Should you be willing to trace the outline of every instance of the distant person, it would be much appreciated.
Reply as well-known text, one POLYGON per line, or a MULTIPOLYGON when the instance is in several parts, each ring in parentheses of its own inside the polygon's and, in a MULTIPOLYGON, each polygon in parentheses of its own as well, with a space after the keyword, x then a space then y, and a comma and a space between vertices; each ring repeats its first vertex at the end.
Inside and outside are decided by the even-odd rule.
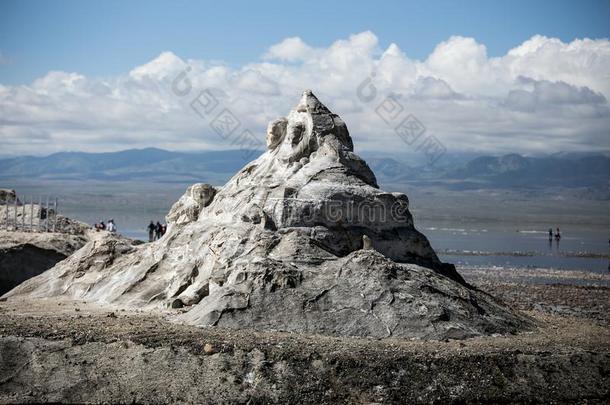
POLYGON ((561 239, 561 235, 560 230, 559 228, 556 228, 555 238, 556 240, 560 240, 561 239))
POLYGON ((162 227, 161 223, 157 221, 156 228, 155 227, 156 238, 157 240, 161 238, 162 234, 162 227))
POLYGON ((105 230, 106 228, 106 224, 102 221, 100 221, 99 226, 99 228, 97 229, 101 230, 105 230))
POLYGON ((166 232, 167 228, 167 225, 166 224, 162 224, 161 232, 161 236, 164 236, 166 232))
POLYGON ((552 228, 549 228, 548 232, 549 238, 549 240, 552 240, 553 238, 553 232, 552 228))
POLYGON ((150 223, 147 228, 149 233, 149 242, 155 241, 154 240, 154 238, 156 227, 153 221, 151 219, 150 223))
POLYGON ((107 230, 112 233, 116 233, 117 229, 116 225, 115 224, 113 219, 110 219, 108 222, 107 226, 107 230))

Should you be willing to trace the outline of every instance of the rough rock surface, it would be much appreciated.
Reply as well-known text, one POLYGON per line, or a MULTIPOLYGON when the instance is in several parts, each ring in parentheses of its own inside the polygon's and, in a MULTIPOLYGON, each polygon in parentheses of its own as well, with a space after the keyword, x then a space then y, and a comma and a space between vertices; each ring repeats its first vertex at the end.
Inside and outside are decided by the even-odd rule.
MULTIPOLYGON (((29 403, 244 404, 432 404, 607 404, 610 392, 607 381, 610 374, 610 328, 583 318, 551 315, 533 311, 527 314, 539 321, 540 327, 531 333, 500 337, 489 336, 457 341, 414 341, 396 338, 380 339, 360 339, 276 332, 194 327, 165 321, 163 314, 130 310, 118 311, 95 304, 52 298, 40 300, 11 300, 0 303, 0 403, 29 403)), ((533 304, 529 296, 524 296, 525 304, 533 304)), ((588 300, 588 293, 582 290, 580 296, 588 300)), ((605 302, 601 295, 597 303, 605 302)))
POLYGON ((40 274, 49 269, 85 245, 92 234, 89 225, 55 213, 53 209, 44 208, 37 204, 22 204, 16 197, 15 190, 0 189, 0 248, 0 294, 4 294, 24 281, 40 274), (8 205, 1 203, 8 200, 8 205), (7 208, 8 210, 8 227, 7 224, 7 208), (15 216, 15 201, 17 204, 15 216))
POLYGON ((90 240, 96 236, 97 232, 92 231, 89 225, 57 214, 51 209, 45 209, 36 204, 22 204, 17 200, 17 226, 15 230, 15 205, 9 205, 9 231, 6 230, 6 205, 0 205, 0 225, 5 229, 0 231, 0 294, 4 294, 24 281, 40 274, 49 269, 82 247, 90 240), (33 225, 33 233, 29 224, 33 225))
POLYGON ((0 188, 0 204, 9 204, 14 203, 16 198, 16 194, 15 190, 10 189, 6 189, 0 188))
POLYGON ((71 235, 52 233, 12 232, 0 231, 0 294, 7 292, 24 281, 40 274, 84 246, 87 240, 83 235, 71 235))
POLYGON ((195 221, 198 219, 199 214, 204 207, 208 206, 213 199, 217 190, 209 184, 198 183, 189 187, 184 195, 174 205, 166 218, 166 222, 180 225, 195 221))
POLYGON ((140 247, 120 246, 108 238, 90 243, 75 255, 44 274, 28 281, 6 296, 28 295, 34 297, 63 296, 129 307, 152 308, 166 307, 183 308, 177 320, 196 325, 216 325, 237 328, 245 327, 348 336, 398 336, 430 339, 457 338, 494 333, 513 333, 529 326, 529 321, 495 302, 493 298, 469 287, 451 265, 441 263, 425 237, 415 229, 405 194, 384 192, 378 188, 375 177, 365 162, 356 155, 346 125, 307 90, 295 109, 287 116, 270 123, 267 136, 268 151, 247 165, 219 190, 206 185, 193 185, 168 213, 168 233, 159 241, 140 247))

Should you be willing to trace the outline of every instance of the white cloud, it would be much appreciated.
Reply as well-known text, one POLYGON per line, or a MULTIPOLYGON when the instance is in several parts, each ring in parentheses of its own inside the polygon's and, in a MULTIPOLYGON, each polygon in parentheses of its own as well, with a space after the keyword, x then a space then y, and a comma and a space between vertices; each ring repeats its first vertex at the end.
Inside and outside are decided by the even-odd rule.
POLYGON ((236 76, 235 84, 236 88, 246 92, 258 94, 265 96, 269 96, 280 95, 280 90, 276 82, 265 76, 258 70, 247 69, 236 76))
POLYGON ((500 57, 488 57, 485 46, 472 38, 453 37, 441 42, 425 60, 412 59, 394 43, 384 50, 373 33, 366 31, 335 42, 326 47, 312 47, 298 37, 288 38, 270 47, 261 60, 236 68, 217 62, 205 60, 184 60, 170 52, 164 52, 155 59, 120 76, 108 78, 90 78, 78 73, 52 72, 25 86, 0 85, 0 133, 4 153, 48 153, 60 150, 82 150, 97 151, 152 146, 174 149, 232 148, 234 139, 223 139, 210 128, 211 118, 202 118, 193 111, 190 102, 206 88, 240 120, 241 129, 248 129, 263 141, 267 121, 287 113, 304 89, 311 88, 332 110, 343 116, 354 138, 357 150, 413 151, 413 147, 404 143, 389 125, 374 110, 390 94, 399 102, 404 114, 414 114, 450 151, 523 152, 553 152, 563 150, 610 149, 610 109, 607 102, 610 94, 610 41, 585 39, 564 43, 558 39, 535 36, 500 57), (357 96, 361 84, 370 90, 374 86, 375 96, 371 102, 357 96), (175 81, 183 73, 188 80, 175 81))
POLYGON ((561 81, 557 82, 553 82, 544 80, 539 81, 527 78, 520 78, 522 83, 531 86, 531 90, 516 89, 509 92, 506 102, 508 106, 516 110, 534 112, 539 109, 551 109, 562 105, 566 106, 583 105, 593 108, 607 104, 607 100, 601 93, 593 91, 586 87, 578 87, 561 81))
POLYGON ((284 61, 305 61, 315 55, 316 50, 308 45, 298 37, 291 37, 285 39, 279 43, 271 46, 264 56, 264 59, 284 61))
POLYGON ((143 65, 136 67, 129 72, 129 76, 134 79, 139 80, 147 78, 161 80, 169 76, 175 76, 180 71, 186 68, 187 64, 174 54, 171 52, 163 52, 155 59, 143 65))
POLYGON ((443 80, 431 77, 419 77, 414 86, 415 95, 425 99, 459 99, 464 97, 457 93, 443 80))

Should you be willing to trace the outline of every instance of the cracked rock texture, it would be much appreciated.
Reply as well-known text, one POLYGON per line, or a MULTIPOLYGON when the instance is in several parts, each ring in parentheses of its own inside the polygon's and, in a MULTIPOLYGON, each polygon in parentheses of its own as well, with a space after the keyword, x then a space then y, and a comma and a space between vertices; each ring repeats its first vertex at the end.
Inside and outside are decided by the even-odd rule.
POLYGON ((528 320, 497 303, 493 298, 469 287, 451 265, 440 262, 425 236, 415 230, 406 195, 381 191, 368 165, 353 152, 352 140, 342 119, 329 111, 310 91, 306 91, 296 108, 288 116, 269 123, 266 153, 248 164, 220 189, 204 184, 193 185, 168 213, 168 231, 162 240, 136 248, 107 234, 91 242, 67 260, 10 292, 7 297, 23 295, 38 297, 61 296, 138 308, 177 308, 176 320, 190 324, 339 335, 376 337, 395 336, 430 339, 459 338, 495 333, 513 333, 531 326, 528 320))

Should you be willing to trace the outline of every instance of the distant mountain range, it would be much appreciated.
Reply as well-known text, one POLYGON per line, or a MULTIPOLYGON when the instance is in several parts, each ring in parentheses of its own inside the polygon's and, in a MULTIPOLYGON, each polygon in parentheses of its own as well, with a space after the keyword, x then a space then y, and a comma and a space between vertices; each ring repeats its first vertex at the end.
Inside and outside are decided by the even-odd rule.
POLYGON ((610 157, 602 154, 558 154, 545 157, 527 157, 517 154, 508 154, 501 156, 480 156, 462 163, 434 169, 423 167, 412 167, 390 158, 376 159, 368 159, 369 163, 374 169, 379 167, 380 181, 384 183, 398 184, 406 183, 444 186, 455 190, 466 189, 508 188, 539 189, 553 187, 610 189, 610 157))
MULTIPOLYGON (((533 190, 549 188, 567 188, 590 189, 610 197, 610 157, 600 153, 561 153, 544 157, 527 157, 517 154, 509 154, 501 156, 482 156, 447 160, 451 163, 438 167, 414 166, 398 157, 363 155, 375 173, 380 184, 396 187, 403 185, 433 186, 454 190, 487 189, 524 189, 533 190)), ((27 156, 0 159, 0 186, 13 180, 24 179, 127 181, 182 183, 207 182, 215 184, 222 184, 249 161, 260 155, 262 151, 238 151, 175 152, 152 148, 106 153, 64 152, 42 157, 27 156)))
POLYGON ((179 183, 204 181, 217 184, 223 183, 250 160, 260 155, 262 151, 247 151, 239 150, 199 152, 195 153, 175 152, 152 148, 145 148, 106 153, 63 152, 41 157, 25 156, 0 160, 0 181, 14 179, 88 180, 166 182, 179 183))

